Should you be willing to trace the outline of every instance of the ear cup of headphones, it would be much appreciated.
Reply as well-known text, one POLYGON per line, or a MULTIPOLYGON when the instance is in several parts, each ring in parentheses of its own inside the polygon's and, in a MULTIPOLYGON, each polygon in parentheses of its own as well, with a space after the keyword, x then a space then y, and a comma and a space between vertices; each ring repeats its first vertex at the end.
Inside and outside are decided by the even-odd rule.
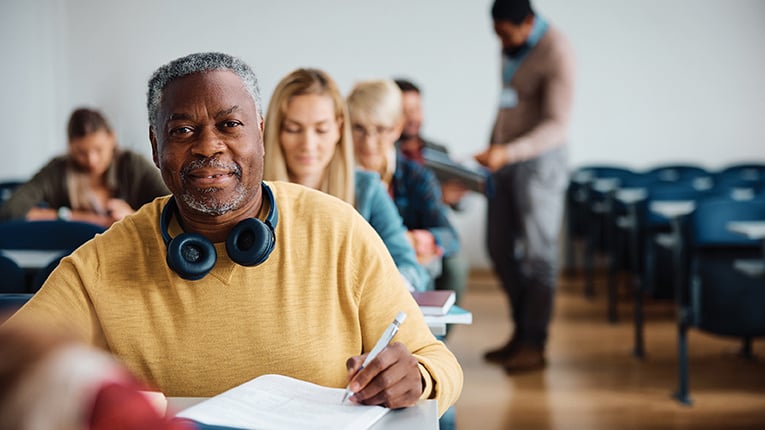
MULTIPOLYGON (((166 260, 169 267, 183 279, 192 280, 199 280, 212 270, 217 261, 217 253, 214 245, 205 237, 196 233, 184 233, 174 238, 170 237, 168 230, 172 216, 177 215, 178 208, 174 197, 171 197, 163 209, 160 216, 160 231, 167 250, 166 260)), ((267 184, 261 183, 265 200, 269 207, 269 211, 264 222, 256 218, 250 218, 242 220, 229 232, 226 242, 226 251, 233 262, 244 266, 255 266, 265 261, 273 250, 275 246, 275 228, 278 222, 278 213, 273 194, 267 184)))
POLYGON ((226 243, 226 250, 229 257, 235 262, 244 266, 255 266, 265 261, 268 257, 274 248, 275 238, 273 230, 265 223, 256 218, 249 218, 241 221, 232 229, 227 238, 226 243))
POLYGON ((217 260, 217 253, 213 244, 203 236, 195 233, 184 233, 172 239, 167 245, 167 256, 166 258, 168 266, 181 277, 188 280, 198 280, 204 277, 214 266, 217 260))

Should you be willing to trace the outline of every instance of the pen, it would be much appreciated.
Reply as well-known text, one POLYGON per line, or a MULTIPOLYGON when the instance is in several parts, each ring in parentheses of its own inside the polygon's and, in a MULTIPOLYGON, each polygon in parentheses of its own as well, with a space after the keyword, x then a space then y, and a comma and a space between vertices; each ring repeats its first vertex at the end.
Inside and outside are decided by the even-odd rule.
MULTIPOLYGON (((403 312, 399 312, 396 316, 394 320, 383 333, 382 335, 373 348, 369 353, 358 370, 360 371, 366 367, 390 342, 397 332, 401 323, 406 319, 406 314, 403 312)), ((355 393, 350 391, 349 386, 347 386, 341 404, 344 404, 347 399, 355 393)))

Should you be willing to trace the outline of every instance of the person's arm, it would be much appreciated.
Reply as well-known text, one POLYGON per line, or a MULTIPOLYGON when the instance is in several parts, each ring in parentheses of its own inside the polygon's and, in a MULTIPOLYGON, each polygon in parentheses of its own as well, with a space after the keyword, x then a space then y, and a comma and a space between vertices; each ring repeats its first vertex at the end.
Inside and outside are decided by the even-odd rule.
POLYGON ((423 167, 420 173, 409 185, 413 188, 412 194, 415 198, 409 204, 415 206, 417 211, 421 229, 426 230, 432 234, 437 245, 441 248, 443 255, 451 255, 459 251, 460 244, 457 233, 448 218, 446 209, 442 202, 440 186, 433 173, 423 167))
POLYGON ((99 267, 99 261, 93 252, 88 251, 84 257, 82 247, 62 259, 56 269, 51 273, 41 289, 20 309, 6 321, 6 324, 24 324, 44 327, 63 328, 73 337, 90 345, 106 348, 106 343, 97 314, 92 306, 91 299, 86 286, 90 279, 98 276, 96 268, 99 267))
MULTIPOLYGON (((419 399, 437 399, 440 414, 444 413, 458 398, 463 385, 463 374, 458 361, 442 342, 436 340, 424 320, 422 313, 410 293, 399 286, 391 260, 380 258, 375 246, 359 236, 352 241, 360 247, 353 249, 353 256, 358 255, 354 279, 359 287, 358 312, 364 348, 362 353, 349 359, 346 364, 349 371, 350 389, 356 393, 355 401, 366 404, 383 404, 391 408, 411 406, 419 399), (391 344, 366 367, 357 371, 364 358, 399 312, 404 312, 407 316, 391 344)), ((378 238, 379 246, 385 247, 378 238)))
POLYGON ((36 207, 32 207, 26 214, 25 219, 29 221, 41 221, 61 219, 68 221, 76 221, 85 222, 108 227, 117 220, 110 214, 100 214, 90 211, 72 210, 66 207, 61 207, 57 209, 36 207))
POLYGON ((369 222, 382 239, 391 255, 399 271, 406 280, 413 286, 415 290, 422 291, 426 289, 430 280, 429 276, 423 267, 419 264, 414 250, 407 239, 407 231, 395 206, 378 178, 367 186, 357 181, 357 188, 363 187, 367 190, 357 190, 357 192, 367 192, 366 200, 368 207, 363 210, 362 214, 369 222))
POLYGON ((68 198, 64 184, 64 162, 60 159, 53 159, 28 181, 18 187, 0 209, 0 220, 4 221, 14 219, 24 219, 31 215, 31 219, 55 219, 58 206, 65 206, 68 198), (48 207, 36 212, 37 206, 43 203, 48 207))

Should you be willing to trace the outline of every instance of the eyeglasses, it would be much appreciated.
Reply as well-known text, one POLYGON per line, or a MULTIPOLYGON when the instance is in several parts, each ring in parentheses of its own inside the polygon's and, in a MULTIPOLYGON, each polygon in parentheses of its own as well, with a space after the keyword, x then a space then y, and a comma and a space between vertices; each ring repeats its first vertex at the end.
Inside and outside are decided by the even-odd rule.
POLYGON ((368 138, 372 138, 383 137, 393 132, 393 127, 379 126, 375 126, 369 129, 359 124, 353 124, 351 129, 354 136, 360 138, 364 137, 368 138))

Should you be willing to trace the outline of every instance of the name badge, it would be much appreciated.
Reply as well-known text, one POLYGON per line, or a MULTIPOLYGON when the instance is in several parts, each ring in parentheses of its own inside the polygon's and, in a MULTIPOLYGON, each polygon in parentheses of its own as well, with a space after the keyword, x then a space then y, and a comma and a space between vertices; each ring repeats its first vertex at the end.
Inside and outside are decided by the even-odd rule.
POLYGON ((515 107, 518 103, 518 93, 513 88, 509 87, 504 87, 500 95, 500 108, 506 109, 515 107))

